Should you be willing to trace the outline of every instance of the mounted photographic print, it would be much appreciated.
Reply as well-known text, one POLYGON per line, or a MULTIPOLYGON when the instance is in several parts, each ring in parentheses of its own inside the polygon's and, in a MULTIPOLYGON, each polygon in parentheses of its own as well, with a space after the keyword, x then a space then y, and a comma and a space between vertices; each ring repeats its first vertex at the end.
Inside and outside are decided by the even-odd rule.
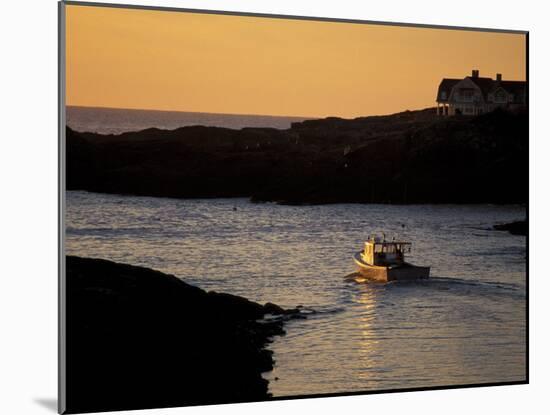
POLYGON ((527 383, 528 131, 527 32, 209 11, 79 3, 60 2, 60 412, 72 413, 247 402, 312 397, 527 383))

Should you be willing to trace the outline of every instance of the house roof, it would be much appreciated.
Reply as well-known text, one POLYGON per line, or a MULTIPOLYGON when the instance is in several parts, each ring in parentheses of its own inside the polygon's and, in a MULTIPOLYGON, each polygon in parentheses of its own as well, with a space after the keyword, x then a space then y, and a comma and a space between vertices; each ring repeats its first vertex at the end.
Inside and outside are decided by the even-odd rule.
POLYGON ((450 93, 455 84, 461 81, 463 79, 457 79, 443 78, 439 86, 436 101, 441 102, 447 102, 448 99, 450 95, 450 93), (445 98, 443 98, 443 92, 445 92, 445 98))
POLYGON ((493 91, 494 88, 495 90, 495 86, 496 80, 495 82, 492 78, 482 77, 474 77, 468 76, 467 78, 469 79, 480 88, 484 101, 488 102, 488 94, 493 91))
POLYGON ((501 81, 500 84, 507 92, 513 94, 514 103, 524 103, 526 96, 526 82, 520 81, 501 81))
MULTIPOLYGON (((504 88, 509 93, 513 94, 514 102, 523 103, 526 89, 526 82, 522 81, 499 81, 486 77, 476 77, 468 76, 464 79, 469 79, 480 88, 484 100, 488 102, 488 95, 500 87, 504 88)), ((452 88, 459 82, 463 80, 463 79, 459 79, 443 78, 439 86, 436 101, 439 102, 448 102, 452 88)))

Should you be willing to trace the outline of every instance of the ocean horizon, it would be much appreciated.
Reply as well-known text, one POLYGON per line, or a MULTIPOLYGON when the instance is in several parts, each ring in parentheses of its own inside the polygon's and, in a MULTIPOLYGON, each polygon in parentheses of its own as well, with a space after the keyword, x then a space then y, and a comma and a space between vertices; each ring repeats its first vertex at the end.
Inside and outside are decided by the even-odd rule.
POLYGON ((315 117, 283 116, 271 115, 216 113, 135 109, 75 106, 66 106, 66 112, 67 126, 79 132, 90 132, 102 134, 121 134, 125 132, 136 131, 152 128, 171 130, 183 127, 196 125, 234 129, 251 128, 265 128, 286 129, 290 128, 293 122, 299 122, 309 119, 315 119, 315 117))

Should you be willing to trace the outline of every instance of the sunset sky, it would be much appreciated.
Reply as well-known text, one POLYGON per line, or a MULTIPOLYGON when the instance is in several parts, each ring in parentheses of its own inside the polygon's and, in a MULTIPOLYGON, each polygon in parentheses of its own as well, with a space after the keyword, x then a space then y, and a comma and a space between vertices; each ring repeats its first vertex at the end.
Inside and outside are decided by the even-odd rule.
POLYGON ((67 81, 67 105, 245 114, 288 115, 319 117, 331 115, 345 117, 391 113, 434 106, 437 87, 442 77, 462 78, 478 68, 481 76, 495 77, 496 72, 503 74, 503 79, 525 80, 526 47, 524 35, 345 23, 295 20, 68 5, 66 9, 67 81))

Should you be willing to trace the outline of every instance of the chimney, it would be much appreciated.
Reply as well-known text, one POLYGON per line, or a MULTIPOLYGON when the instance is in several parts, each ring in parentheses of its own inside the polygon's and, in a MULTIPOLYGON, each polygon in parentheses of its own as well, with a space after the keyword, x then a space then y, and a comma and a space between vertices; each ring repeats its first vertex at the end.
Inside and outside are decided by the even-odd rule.
POLYGON ((474 69, 473 71, 472 69, 472 78, 477 78, 479 75, 479 70, 474 69))
POLYGON ((498 73, 496 75, 496 81, 500 82, 501 80, 502 82, 502 74, 498 73))

